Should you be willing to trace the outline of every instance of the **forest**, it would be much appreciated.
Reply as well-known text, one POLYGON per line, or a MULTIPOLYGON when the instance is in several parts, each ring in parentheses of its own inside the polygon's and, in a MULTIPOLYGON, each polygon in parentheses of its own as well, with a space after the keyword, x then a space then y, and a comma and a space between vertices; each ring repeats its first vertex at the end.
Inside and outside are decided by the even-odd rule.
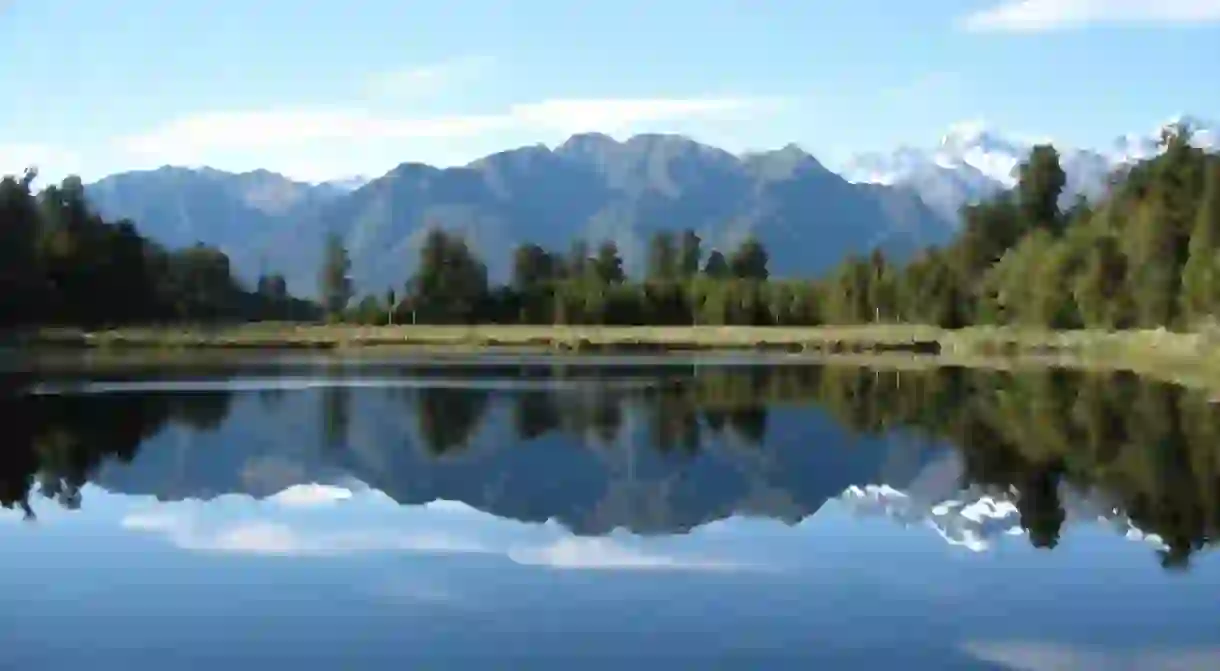
POLYGON ((32 169, 19 177, 9 176, 0 181, 0 326, 66 325, 92 328, 128 324, 172 323, 209 323, 223 320, 314 319, 320 315, 315 304, 289 296, 283 277, 271 275, 261 278, 254 289, 245 288, 233 275, 228 257, 222 251, 202 244, 171 251, 140 234, 134 221, 106 221, 89 207, 80 178, 70 177, 35 194, 31 190, 38 173, 32 169))
POLYGON ((618 248, 609 240, 591 250, 584 240, 561 252, 526 243, 514 250, 512 280, 503 287, 489 284, 486 266, 460 236, 433 228, 422 243, 416 273, 400 291, 365 297, 352 305, 346 253, 337 237, 330 239, 319 286, 327 314, 336 319, 366 323, 494 323, 648 325, 753 325, 808 326, 827 324, 914 323, 953 328, 977 325, 1013 325, 1057 329, 1197 328, 1220 309, 1220 157, 1191 146, 1190 128, 1175 127, 1163 133, 1161 154, 1112 175, 1108 196, 1094 204, 1080 197, 1069 207, 1061 206, 1066 180, 1058 152, 1050 145, 1038 145, 1019 168, 1018 186, 996 198, 963 209, 961 229, 951 244, 926 250, 905 263, 892 262, 880 252, 847 258, 828 276, 802 279, 769 277, 767 249, 751 238, 732 251, 705 250, 693 230, 656 232, 650 241, 645 277, 627 278, 618 248))
POLYGON ((282 276, 264 273, 253 288, 241 286, 223 252, 203 244, 170 251, 141 235, 134 221, 107 222, 90 210, 78 177, 32 193, 35 171, 0 181, 0 325, 71 325, 87 327, 143 323, 288 320, 390 324, 819 325, 886 323, 926 324, 954 328, 976 325, 1014 325, 1058 329, 1194 329, 1210 321, 1220 304, 1220 157, 1191 146, 1191 128, 1180 126, 1165 130, 1160 154, 1114 173, 1106 197, 1062 206, 1066 175, 1052 145, 1038 145, 1019 168, 1017 187, 995 198, 963 208, 959 233, 949 244, 924 250, 911 259, 889 260, 880 251, 849 257, 825 277, 779 279, 768 274, 768 252, 758 240, 748 239, 732 250, 707 249, 694 230, 656 232, 650 240, 644 276, 628 278, 616 243, 576 240, 568 250, 550 250, 524 242, 513 251, 512 276, 503 286, 491 283, 486 265, 461 236, 435 227, 426 232, 410 279, 377 295, 355 296, 350 259, 339 235, 329 234, 318 281, 316 302, 292 297, 282 276))

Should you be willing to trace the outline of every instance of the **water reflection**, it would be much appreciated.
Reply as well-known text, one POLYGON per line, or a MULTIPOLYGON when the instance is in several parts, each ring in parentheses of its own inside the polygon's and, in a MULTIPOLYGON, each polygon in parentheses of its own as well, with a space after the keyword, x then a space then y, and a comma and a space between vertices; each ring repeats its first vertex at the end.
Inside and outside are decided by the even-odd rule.
POLYGON ((1220 564, 1204 552, 1216 537, 1219 410, 1202 394, 1133 377, 1052 370, 1016 374, 955 369, 898 372, 845 367, 678 365, 316 365, 303 362, 158 373, 0 377, 0 408, 9 422, 0 467, 0 539, 0 601, 17 606, 0 614, 0 645, 14 666, 133 668, 277 661, 295 668, 619 668, 628 664, 691 668, 1133 669, 1218 668, 1220 651, 1213 646, 1220 564))
POLYGON ((423 367, 330 371, 324 379, 307 369, 282 370, 275 385, 258 387, 237 371, 215 371, 155 388, 148 380, 43 380, 43 394, 3 394, 4 416, 12 418, 0 471, 1 501, 32 516, 31 497, 51 498, 70 508, 81 506, 81 487, 91 479, 106 490, 176 500, 239 492, 262 498, 303 483, 363 482, 404 505, 453 500, 502 517, 532 522, 556 519, 577 535, 600 535, 621 527, 638 534, 675 534, 742 513, 796 523, 834 499, 901 520, 929 521, 951 541, 981 550, 991 537, 1023 530, 1033 547, 1051 549, 1060 542, 1068 514, 1105 518, 1161 546, 1159 559, 1167 568, 1182 568, 1216 537, 1220 410, 1202 394, 1133 377, 1053 369, 1024 373, 953 369, 902 372, 841 367, 473 367, 423 367))

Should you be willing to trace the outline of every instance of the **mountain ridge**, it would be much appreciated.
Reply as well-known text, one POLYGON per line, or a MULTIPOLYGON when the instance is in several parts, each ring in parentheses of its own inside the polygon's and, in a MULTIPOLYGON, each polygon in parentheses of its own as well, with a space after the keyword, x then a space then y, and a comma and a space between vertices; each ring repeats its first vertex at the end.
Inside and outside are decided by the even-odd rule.
POLYGON ((1093 200, 1103 195, 1113 172, 1133 163, 1157 155, 1160 131, 1176 124, 1184 124, 1196 131, 1192 142, 1203 149, 1220 150, 1220 124, 1189 114, 1177 114, 1147 133, 1120 134, 1103 147, 1076 147, 1044 138, 1009 135, 985 123, 976 121, 953 124, 934 146, 920 148, 905 145, 889 152, 869 152, 858 154, 847 161, 839 172, 850 182, 879 184, 912 190, 943 217, 955 221, 962 205, 990 197, 1016 185, 1016 168, 1035 144, 1052 143, 1059 150, 1067 181, 1064 196, 1065 205, 1081 194, 1093 200))
POLYGON ((952 230, 913 193, 869 184, 852 185, 796 145, 743 157, 677 134, 640 134, 621 142, 603 134, 590 133, 573 136, 557 146, 533 145, 496 152, 460 167, 443 168, 409 161, 348 191, 331 186, 309 185, 267 172, 235 174, 206 169, 171 168, 113 175, 85 187, 88 195, 105 217, 134 219, 153 239, 179 246, 201 241, 226 251, 239 273, 249 280, 264 267, 285 273, 295 293, 310 293, 326 234, 337 231, 344 239, 352 256, 354 281, 361 291, 379 291, 407 280, 423 233, 433 225, 461 232, 487 263, 493 279, 508 279, 511 248, 529 241, 562 252, 576 239, 615 241, 629 273, 642 271, 649 237, 658 230, 694 229, 702 236, 706 249, 729 251, 748 237, 758 237, 771 253, 771 271, 777 275, 808 276, 827 270, 847 254, 864 254, 878 244, 897 258, 948 238, 952 230))
MULTIPOLYGON (((325 235, 339 232, 351 252, 355 285, 364 292, 401 286, 412 270, 423 233, 433 225, 463 233, 498 282, 509 278, 511 249, 528 241, 563 253, 576 239, 615 241, 629 274, 642 271, 649 237, 658 230, 694 229, 704 240, 704 251, 728 251, 751 235, 760 239, 771 254, 771 272, 783 276, 819 275, 850 254, 864 254, 877 245, 897 259, 947 240, 956 231, 959 208, 1012 187, 1016 168, 1036 139, 1011 136, 980 122, 953 124, 932 149, 901 146, 891 152, 860 153, 836 172, 794 142, 776 149, 737 154, 677 134, 645 133, 619 140, 601 132, 578 133, 555 145, 535 144, 501 150, 453 168, 406 161, 377 177, 357 176, 307 184, 263 169, 234 174, 212 168, 165 167, 113 174, 85 186, 91 201, 107 217, 132 219, 151 237, 172 247, 204 242, 227 252, 238 275, 249 281, 266 270, 285 273, 294 292, 311 295, 325 235)), ((1067 181, 1065 204, 1079 194, 1097 198, 1115 169, 1156 152, 1155 134, 1124 134, 1102 149, 1060 148, 1067 181)), ((1195 143, 1220 148, 1218 127, 1192 115, 1178 115, 1169 122, 1187 122, 1200 131, 1195 143)))

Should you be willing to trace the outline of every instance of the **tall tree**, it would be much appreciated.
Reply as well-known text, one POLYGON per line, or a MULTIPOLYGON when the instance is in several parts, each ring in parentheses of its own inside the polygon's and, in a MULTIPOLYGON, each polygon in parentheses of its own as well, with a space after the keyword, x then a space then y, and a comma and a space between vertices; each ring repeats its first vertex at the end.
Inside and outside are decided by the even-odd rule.
POLYGON ((518 247, 514 253, 512 282, 513 286, 517 291, 526 292, 534 290, 544 284, 555 280, 556 266, 552 255, 540 246, 535 244, 526 244, 518 247))
POLYGON ((593 260, 593 271, 598 280, 604 284, 621 284, 625 279, 622 262, 616 242, 608 240, 600 244, 596 256, 593 260))
POLYGON ((682 234, 679 245, 679 257, 678 261, 680 274, 686 278, 692 277, 698 274, 700 269, 700 264, 702 260, 701 239, 692 229, 685 229, 682 234))
POLYGON ((769 257, 761 242, 754 237, 750 237, 745 240, 733 254, 729 260, 729 265, 733 275, 743 279, 766 280, 769 274, 767 268, 769 257))
POLYGON ((1213 316, 1220 308, 1220 230, 1220 160, 1211 160, 1207 174, 1202 200, 1197 212, 1195 224, 1189 242, 1188 257, 1182 273, 1182 312, 1187 325, 1192 325, 1207 317, 1213 316))
POLYGON ((709 255, 703 270, 704 274, 710 278, 715 279, 725 279, 731 276, 732 272, 729 263, 723 253, 718 250, 713 250, 709 255))
POLYGON ((649 280, 658 281, 667 281, 675 279, 678 275, 678 252, 672 232, 666 231, 656 231, 650 241, 647 271, 646 275, 649 280))
POLYGON ((444 323, 472 321, 478 317, 479 309, 488 296, 488 281, 487 268, 471 251, 462 237, 450 234, 439 228, 432 228, 427 234, 422 245, 416 272, 408 283, 408 294, 419 319, 444 323))
POLYGON ((1043 228, 1056 232, 1061 229, 1062 221, 1059 208, 1059 199, 1066 184, 1066 175, 1061 166, 1060 157, 1056 149, 1050 145, 1036 145, 1031 151, 1028 158, 1019 166, 1017 192, 1018 204, 1022 218, 1030 227, 1043 228))
POLYGON ((327 236, 324 247, 322 268, 319 277, 319 292, 324 310, 331 319, 337 318, 348 305, 354 293, 350 274, 351 264, 348 252, 340 236, 332 231, 327 236))
POLYGON ((4 177, 0 182, 0 326, 35 321, 40 301, 44 299, 38 245, 39 227, 31 185, 37 173, 29 169, 22 178, 4 177))

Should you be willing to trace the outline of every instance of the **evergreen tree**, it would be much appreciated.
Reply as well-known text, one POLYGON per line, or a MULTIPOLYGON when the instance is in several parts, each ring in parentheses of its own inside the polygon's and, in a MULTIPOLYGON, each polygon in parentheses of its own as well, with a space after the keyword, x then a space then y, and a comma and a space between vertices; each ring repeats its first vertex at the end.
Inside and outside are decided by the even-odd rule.
POLYGON ((450 234, 439 228, 432 228, 426 235, 420 250, 420 256, 416 272, 408 283, 408 293, 418 321, 441 323, 471 322, 477 319, 489 293, 487 268, 471 251, 462 237, 450 234))
POLYGON ((1076 279, 1072 293, 1085 327, 1109 330, 1126 326, 1129 322, 1131 314, 1130 301, 1126 291, 1127 281, 1126 260, 1122 253, 1118 240, 1112 232, 1106 231, 1096 235, 1092 240, 1086 252, 1082 271, 1076 279))
POLYGON ((731 276, 731 270, 728 262, 723 254, 717 250, 713 250, 709 256, 702 272, 711 279, 722 280, 731 276))
POLYGON ((679 246, 679 269, 682 276, 689 279, 699 273, 702 258, 701 241, 700 237, 692 229, 684 229, 679 246))
POLYGON ((657 231, 652 236, 649 247, 648 264, 646 274, 647 279, 654 281, 671 281, 679 275, 679 252, 676 246, 673 233, 666 231, 657 231))
POLYGON ((1058 152, 1051 145, 1038 145, 1033 147, 1028 158, 1019 167, 1017 198, 1021 216, 1028 228, 1043 228, 1057 233, 1062 229, 1062 222, 1058 203, 1066 183, 1066 176, 1061 166, 1058 152))
POLYGON ((1220 225, 1220 160, 1212 160, 1208 170, 1201 203, 1198 209, 1195 223, 1189 242, 1188 257, 1182 273, 1182 312, 1187 325, 1192 325, 1207 317, 1213 316, 1220 307, 1220 225))
POLYGON ((350 276, 351 262, 341 237, 336 233, 332 232, 327 235, 323 253, 323 264, 319 278, 319 292, 325 312, 332 319, 336 319, 346 308, 354 293, 350 276))
POLYGON ((535 244, 527 244, 518 247, 514 253, 512 283, 516 290, 522 292, 529 292, 537 289, 541 286, 554 280, 556 268, 553 258, 545 249, 535 244))
POLYGON ((764 280, 768 279, 768 255, 764 247, 756 238, 750 237, 745 240, 732 255, 728 263, 733 276, 743 279, 764 280))
POLYGON ((593 263, 593 275, 603 284, 621 284, 625 279, 622 262, 617 245, 612 241, 604 241, 599 247, 593 263))

